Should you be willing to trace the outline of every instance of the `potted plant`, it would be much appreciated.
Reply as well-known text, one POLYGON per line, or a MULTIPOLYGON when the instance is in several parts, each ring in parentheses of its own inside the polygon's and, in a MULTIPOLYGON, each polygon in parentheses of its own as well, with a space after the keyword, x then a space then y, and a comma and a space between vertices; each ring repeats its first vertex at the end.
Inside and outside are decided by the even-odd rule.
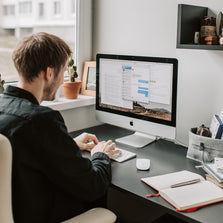
POLYGON ((81 81, 75 80, 78 76, 77 72, 77 68, 78 67, 74 66, 74 61, 72 57, 71 57, 68 62, 68 66, 67 71, 69 75, 70 79, 69 77, 70 80, 63 83, 63 88, 65 97, 69 99, 76 99, 78 96, 80 89, 81 85, 81 81))
POLYGON ((1 73, 0 76, 0 94, 3 94, 4 90, 4 85, 5 81, 3 80, 1 80, 1 73))

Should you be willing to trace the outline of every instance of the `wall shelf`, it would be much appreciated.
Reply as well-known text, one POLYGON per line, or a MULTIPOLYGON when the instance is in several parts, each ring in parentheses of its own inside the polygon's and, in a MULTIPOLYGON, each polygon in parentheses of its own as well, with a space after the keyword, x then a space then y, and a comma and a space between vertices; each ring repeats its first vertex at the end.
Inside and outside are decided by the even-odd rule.
POLYGON ((223 50, 223 46, 219 45, 207 45, 193 44, 194 40, 194 36, 195 32, 200 32, 201 20, 203 17, 213 13, 206 7, 190 5, 180 4, 178 6, 178 17, 177 38, 177 48, 191 49, 210 50, 223 50))
POLYGON ((193 49, 208 50, 223 50, 223 46, 219 45, 207 45, 191 44, 177 44, 177 48, 189 49, 193 49))

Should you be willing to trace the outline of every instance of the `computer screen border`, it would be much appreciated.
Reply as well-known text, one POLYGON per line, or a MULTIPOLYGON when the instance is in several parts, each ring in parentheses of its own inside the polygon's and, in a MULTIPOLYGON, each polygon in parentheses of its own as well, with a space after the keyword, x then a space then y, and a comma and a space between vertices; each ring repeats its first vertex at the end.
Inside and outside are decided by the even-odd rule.
POLYGON ((176 122, 177 102, 177 89, 178 67, 178 60, 175 58, 153 57, 145 56, 123 55, 107 54, 102 54, 100 53, 96 55, 96 110, 113 113, 114 114, 122 115, 152 122, 166 125, 176 127, 176 122), (99 88, 99 73, 100 59, 112 59, 123 60, 140 61, 151 62, 168 63, 173 64, 173 68, 172 89, 172 93, 171 114, 171 121, 155 118, 142 116, 128 112, 118 111, 118 110, 102 107, 101 108, 99 101, 100 97, 99 88))

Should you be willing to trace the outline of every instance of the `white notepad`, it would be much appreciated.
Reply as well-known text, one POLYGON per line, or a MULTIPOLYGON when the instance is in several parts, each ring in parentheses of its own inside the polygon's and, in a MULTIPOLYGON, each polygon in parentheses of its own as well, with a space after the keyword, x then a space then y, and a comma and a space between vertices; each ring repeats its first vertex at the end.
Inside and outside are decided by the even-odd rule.
POLYGON ((159 192, 159 195, 162 197, 172 205, 179 211, 191 211, 195 210, 200 207, 217 202, 223 201, 223 190, 212 182, 206 181, 203 177, 198 174, 189 171, 183 170, 185 171, 181 171, 152 177, 142 178, 141 180, 159 192), (181 183, 185 183, 192 180, 196 180, 200 182, 172 188, 171 186, 181 183))

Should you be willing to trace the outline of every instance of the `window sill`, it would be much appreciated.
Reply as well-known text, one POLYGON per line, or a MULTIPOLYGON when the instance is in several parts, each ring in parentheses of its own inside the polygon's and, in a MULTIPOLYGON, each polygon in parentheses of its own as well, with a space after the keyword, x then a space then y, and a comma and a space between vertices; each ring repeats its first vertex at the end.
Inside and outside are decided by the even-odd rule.
POLYGON ((43 106, 46 106, 51 108, 55 110, 61 111, 71 109, 76 108, 93 105, 95 104, 95 97, 91 96, 82 95, 78 95, 78 98, 76 99, 66 99, 65 97, 61 97, 55 101, 44 101, 40 104, 43 106))

